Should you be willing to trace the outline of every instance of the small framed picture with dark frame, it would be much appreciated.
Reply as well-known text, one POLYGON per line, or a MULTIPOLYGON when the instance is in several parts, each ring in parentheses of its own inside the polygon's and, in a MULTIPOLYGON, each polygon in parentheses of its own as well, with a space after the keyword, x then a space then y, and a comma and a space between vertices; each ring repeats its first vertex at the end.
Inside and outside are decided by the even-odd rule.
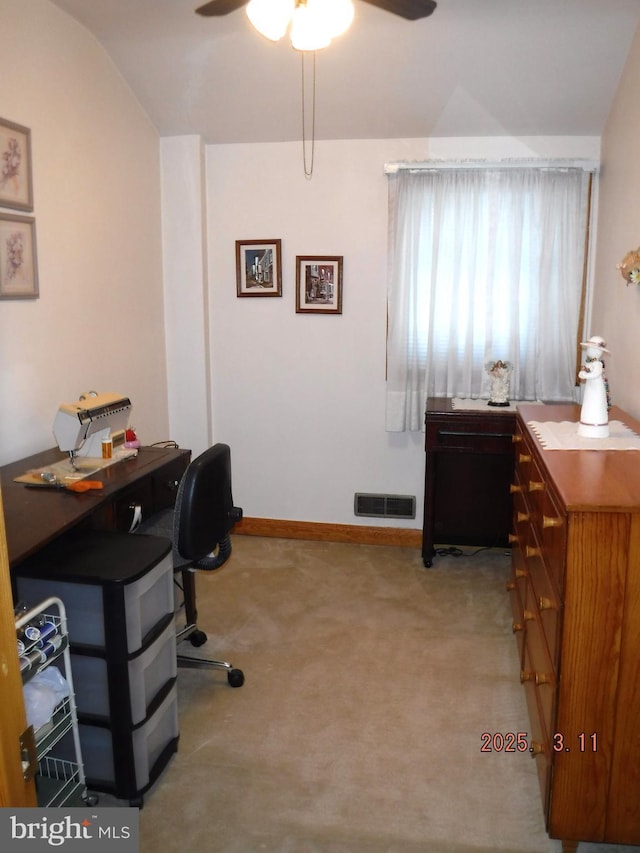
POLYGON ((296 256, 296 313, 342 314, 343 266, 343 256, 296 256))
POLYGON ((236 263, 237 297, 255 296, 257 297, 282 296, 281 249, 281 239, 272 239, 270 240, 236 240, 236 263))
POLYGON ((35 223, 35 218, 20 215, 0 214, 0 299, 33 299, 39 296, 37 266, 35 223))
POLYGON ((31 133, 30 129, 0 118, 0 206, 25 211, 33 211, 33 196, 31 162, 31 133))

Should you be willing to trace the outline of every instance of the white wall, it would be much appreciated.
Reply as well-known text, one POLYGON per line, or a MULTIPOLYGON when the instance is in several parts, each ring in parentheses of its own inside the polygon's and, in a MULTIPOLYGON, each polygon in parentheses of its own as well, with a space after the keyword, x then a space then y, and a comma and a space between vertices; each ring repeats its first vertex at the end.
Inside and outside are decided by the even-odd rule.
POLYGON ((133 421, 145 443, 168 438, 162 283, 159 144, 157 134, 104 51, 87 31, 47 0, 0 0, 0 116, 32 129, 34 193, 40 296, 36 301, 0 301, 0 464, 54 445, 51 427, 59 402, 75 400, 82 390, 116 391, 132 397, 133 421))
POLYGON ((171 366, 168 376, 169 423, 172 439, 191 450, 194 458, 212 443, 209 327, 206 243, 206 214, 204 200, 204 153, 201 139, 196 136, 169 137, 161 140, 165 322, 168 362, 171 366))
POLYGON ((299 143, 211 146, 207 148, 208 229, 209 239, 214 439, 229 442, 233 453, 234 497, 247 516, 351 524, 385 524, 384 520, 354 517, 353 496, 356 491, 417 495, 419 512, 416 521, 387 521, 391 526, 421 527, 424 480, 423 433, 389 434, 384 429, 386 298, 387 186, 382 164, 400 159, 542 156, 599 158, 599 139, 495 139, 371 140, 316 143, 315 173, 311 181, 305 180, 299 143), (312 255, 344 255, 344 296, 342 316, 295 314, 295 256, 312 255), (235 240, 282 238, 283 298, 237 298, 235 279, 235 240))
POLYGON ((597 237, 597 252, 592 332, 603 335, 607 339, 611 354, 606 360, 612 400, 635 417, 640 419, 640 384, 637 377, 640 364, 640 287, 632 285, 627 286, 615 267, 627 252, 640 246, 640 161, 638 143, 640 136, 640 114, 638 110, 638 92, 640 88, 640 30, 638 30, 609 116, 602 143, 602 175, 600 185, 599 225, 597 237))

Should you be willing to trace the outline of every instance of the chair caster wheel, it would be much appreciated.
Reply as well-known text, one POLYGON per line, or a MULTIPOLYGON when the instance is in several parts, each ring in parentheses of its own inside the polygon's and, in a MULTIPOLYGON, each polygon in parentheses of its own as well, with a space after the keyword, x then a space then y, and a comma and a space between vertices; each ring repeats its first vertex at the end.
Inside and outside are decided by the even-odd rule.
POLYGON ((191 634, 189 638, 191 643, 195 647, 199 647, 206 643, 207 639, 207 635, 203 631, 197 630, 191 634))
POLYGON ((228 682, 231 687, 236 688, 241 687, 244 683, 244 674, 241 670, 237 669, 231 669, 228 673, 228 682))

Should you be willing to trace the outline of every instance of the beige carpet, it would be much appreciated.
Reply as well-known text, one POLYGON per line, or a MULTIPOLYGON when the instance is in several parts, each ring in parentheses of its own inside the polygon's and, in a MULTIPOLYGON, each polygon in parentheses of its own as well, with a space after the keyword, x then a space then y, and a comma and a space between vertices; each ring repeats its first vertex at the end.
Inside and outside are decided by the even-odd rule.
MULTIPOLYGON (((199 652, 227 658, 245 671, 246 683, 240 690, 228 687, 224 673, 183 668, 179 672, 180 748, 153 790, 147 793, 140 817, 141 851, 170 853, 275 851, 283 853, 556 853, 561 845, 546 836, 534 763, 527 754, 480 753, 482 733, 529 730, 505 586, 510 559, 501 551, 482 551, 471 557, 436 559, 433 569, 425 570, 418 552, 411 549, 293 541, 234 536, 231 563, 216 573, 198 575, 200 623, 210 640, 199 652)), ((621 852, 640 849, 581 843, 579 853, 621 852)))

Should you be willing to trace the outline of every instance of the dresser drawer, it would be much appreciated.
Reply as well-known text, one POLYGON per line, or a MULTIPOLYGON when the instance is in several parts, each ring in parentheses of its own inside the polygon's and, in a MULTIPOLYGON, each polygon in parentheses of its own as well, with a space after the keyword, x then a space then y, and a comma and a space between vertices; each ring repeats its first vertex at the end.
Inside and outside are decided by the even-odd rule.
MULTIPOLYGON (((528 572, 530 586, 529 593, 532 597, 528 602, 535 606, 548 652, 553 668, 557 671, 559 656, 559 641, 561 618, 561 600, 556 585, 551 579, 541 556, 542 552, 537 544, 531 545, 526 545, 524 559, 528 572)), ((535 542, 532 536, 531 541, 535 542)))
POLYGON ((536 536, 540 544, 547 568, 562 597, 564 593, 564 576, 566 559, 567 525, 566 515, 557 508, 550 490, 546 490, 539 497, 537 504, 537 511, 532 513, 532 521, 536 536))
POLYGON ((507 584, 507 588, 510 598, 512 617, 512 630, 518 645, 520 667, 523 668, 523 656, 525 632, 524 611, 524 601, 526 600, 527 578, 527 574, 526 570, 519 559, 519 553, 514 552, 513 556, 511 576, 507 584))
POLYGON ((524 685, 532 684, 535 688, 540 717, 546 739, 550 742, 555 723, 555 710, 557 678, 549 654, 531 586, 529 586, 527 598, 525 602, 525 630, 523 664, 523 668, 521 672, 521 680, 524 685))
MULTIPOLYGON (((531 728, 530 737, 530 754, 535 761, 543 806, 546 814, 550 790, 552 759, 552 750, 550 740, 542 719, 542 713, 539 702, 538 689, 534 680, 524 680, 523 684, 531 728)), ((527 646, 525 646, 523 665, 523 672, 531 671, 531 664, 527 646)))

